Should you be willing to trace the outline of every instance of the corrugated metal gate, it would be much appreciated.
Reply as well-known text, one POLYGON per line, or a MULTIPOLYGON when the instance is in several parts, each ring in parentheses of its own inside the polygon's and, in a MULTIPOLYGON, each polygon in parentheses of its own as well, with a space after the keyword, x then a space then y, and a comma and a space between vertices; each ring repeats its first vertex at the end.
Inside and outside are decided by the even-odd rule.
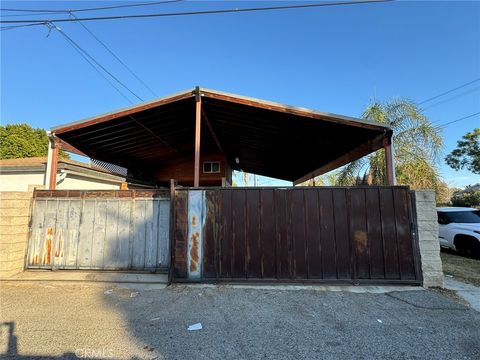
POLYGON ((121 270, 168 270, 170 259, 169 249, 170 197, 169 191, 73 191, 66 190, 62 191, 35 191, 31 219, 30 239, 28 243, 27 268, 35 268, 121 270))
POLYGON ((175 239, 174 276, 176 280, 274 281, 390 283, 405 283, 420 284, 421 278, 411 195, 408 187, 300 188, 266 188, 176 189, 174 203, 174 235, 175 239))

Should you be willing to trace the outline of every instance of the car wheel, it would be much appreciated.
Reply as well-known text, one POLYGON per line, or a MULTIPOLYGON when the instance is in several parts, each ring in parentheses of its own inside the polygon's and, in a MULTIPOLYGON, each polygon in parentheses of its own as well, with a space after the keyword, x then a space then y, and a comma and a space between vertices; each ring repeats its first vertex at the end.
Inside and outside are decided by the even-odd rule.
POLYGON ((480 241, 473 237, 465 235, 456 235, 454 241, 454 243, 457 250, 462 255, 475 258, 480 259, 480 241))

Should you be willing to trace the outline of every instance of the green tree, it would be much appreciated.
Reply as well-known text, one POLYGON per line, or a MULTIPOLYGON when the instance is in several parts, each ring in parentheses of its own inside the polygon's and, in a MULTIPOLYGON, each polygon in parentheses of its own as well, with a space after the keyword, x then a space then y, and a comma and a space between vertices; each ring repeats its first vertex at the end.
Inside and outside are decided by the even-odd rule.
MULTIPOLYGON (((417 105, 406 99, 395 99, 382 103, 374 102, 367 107, 363 114, 363 118, 390 126, 393 131, 393 143, 397 183, 415 188, 431 188, 436 189, 440 181, 437 166, 439 153, 443 146, 443 141, 439 129, 434 127, 417 105)), ((383 149, 376 152, 347 165, 338 172, 337 185, 355 185, 360 181, 372 185, 382 185, 386 183, 385 162, 385 154, 383 149)))
POLYGON ((445 160, 448 165, 457 171, 464 168, 476 174, 480 174, 480 128, 475 128, 473 131, 468 133, 462 137, 462 140, 457 141, 457 146, 451 153, 446 156, 445 160))
MULTIPOLYGON (((28 124, 9 124, 5 126, 0 126, 0 159, 8 159, 30 157, 36 157, 47 156, 48 148, 48 138, 45 130, 40 128, 34 129, 28 124)), ((67 153, 60 151, 60 157, 68 157, 67 153)))
POLYGON ((453 206, 468 207, 480 207, 480 188, 479 184, 474 186, 467 186, 464 190, 456 192, 452 197, 451 201, 453 206))

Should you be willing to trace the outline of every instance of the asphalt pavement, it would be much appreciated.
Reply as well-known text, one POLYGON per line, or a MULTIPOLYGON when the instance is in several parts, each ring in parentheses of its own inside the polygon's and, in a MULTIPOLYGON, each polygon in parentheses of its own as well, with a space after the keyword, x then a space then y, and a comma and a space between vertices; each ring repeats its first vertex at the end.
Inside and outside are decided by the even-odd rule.
POLYGON ((437 293, 426 290, 381 292, 321 291, 317 289, 260 288, 240 288, 228 286, 172 286, 164 288, 151 285, 129 287, 124 284, 69 284, 16 282, 0 284, 0 318, 1 324, 0 357, 26 359, 94 358, 111 359, 371 359, 480 359, 480 313, 437 293), (187 327, 201 322, 202 330, 188 331, 187 327))

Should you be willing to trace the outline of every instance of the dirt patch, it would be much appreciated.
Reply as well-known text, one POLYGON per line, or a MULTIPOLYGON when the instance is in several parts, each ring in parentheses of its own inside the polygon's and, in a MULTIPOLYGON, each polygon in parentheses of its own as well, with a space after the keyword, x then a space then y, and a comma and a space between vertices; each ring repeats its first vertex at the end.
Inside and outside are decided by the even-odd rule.
POLYGON ((458 295, 456 291, 451 290, 443 288, 436 287, 434 288, 430 288, 427 290, 437 293, 446 297, 455 302, 470 308, 470 304, 464 299, 458 295))
POLYGON ((440 253, 443 265, 443 271, 446 276, 452 276, 456 279, 460 281, 466 282, 480 287, 480 260, 473 259, 461 256, 455 253, 443 251, 440 253))

